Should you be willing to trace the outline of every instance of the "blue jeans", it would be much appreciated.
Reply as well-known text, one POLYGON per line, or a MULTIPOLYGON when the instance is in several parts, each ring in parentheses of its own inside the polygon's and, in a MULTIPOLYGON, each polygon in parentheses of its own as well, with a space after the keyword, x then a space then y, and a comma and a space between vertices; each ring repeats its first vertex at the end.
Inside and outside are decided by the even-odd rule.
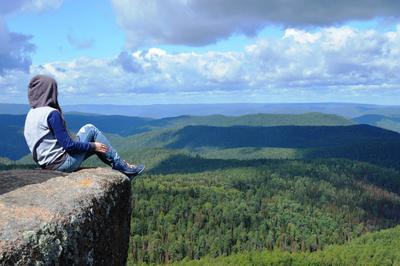
POLYGON ((120 160, 120 158, 116 150, 112 147, 107 138, 103 135, 101 131, 91 124, 87 124, 81 128, 77 134, 77 138, 82 142, 99 142, 104 144, 108 146, 108 152, 104 154, 105 153, 99 153, 92 151, 80 153, 72 153, 67 155, 67 158, 63 164, 59 166, 56 170, 64 172, 72 172, 78 169, 83 162, 85 160, 94 154, 95 154, 105 163, 111 166, 113 162, 120 160))

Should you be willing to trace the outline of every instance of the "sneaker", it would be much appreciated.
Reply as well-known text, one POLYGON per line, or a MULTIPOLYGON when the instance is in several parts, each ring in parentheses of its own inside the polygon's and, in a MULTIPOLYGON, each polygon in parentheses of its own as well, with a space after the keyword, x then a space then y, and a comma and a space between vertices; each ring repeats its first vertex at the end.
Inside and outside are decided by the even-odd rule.
POLYGON ((131 174, 127 175, 131 182, 135 176, 136 178, 136 176, 141 174, 144 170, 145 168, 144 164, 138 164, 140 165, 135 165, 135 166, 137 170, 138 171, 134 174, 131 174))
POLYGON ((123 173, 131 179, 136 176, 143 172, 143 171, 145 167, 143 164, 135 165, 130 164, 128 163, 124 160, 120 160, 113 164, 112 165, 112 169, 117 170, 123 173))

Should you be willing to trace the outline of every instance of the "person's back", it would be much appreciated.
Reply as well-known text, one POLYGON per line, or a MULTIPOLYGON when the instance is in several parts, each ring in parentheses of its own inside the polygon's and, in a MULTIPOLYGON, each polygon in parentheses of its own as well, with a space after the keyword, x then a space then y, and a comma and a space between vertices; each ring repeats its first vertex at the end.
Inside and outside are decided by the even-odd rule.
POLYGON ((34 161, 41 165, 52 165, 55 170, 60 164, 63 160, 66 155, 66 152, 54 136, 49 125, 47 120, 51 112, 56 111, 56 109, 48 106, 33 108, 28 112, 25 123, 24 130, 24 135, 31 153, 32 152, 34 161))

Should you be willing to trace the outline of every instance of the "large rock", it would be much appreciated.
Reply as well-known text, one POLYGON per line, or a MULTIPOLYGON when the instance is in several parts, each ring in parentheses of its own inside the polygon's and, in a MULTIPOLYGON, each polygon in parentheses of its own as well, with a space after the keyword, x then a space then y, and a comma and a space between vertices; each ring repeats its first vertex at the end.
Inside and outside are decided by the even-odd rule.
POLYGON ((125 176, 108 168, 96 168, 94 169, 85 169, 69 174, 52 171, 40 170, 17 170, 0 172, 0 265, 126 265, 129 239, 131 205, 130 201, 131 193, 130 182, 125 176))

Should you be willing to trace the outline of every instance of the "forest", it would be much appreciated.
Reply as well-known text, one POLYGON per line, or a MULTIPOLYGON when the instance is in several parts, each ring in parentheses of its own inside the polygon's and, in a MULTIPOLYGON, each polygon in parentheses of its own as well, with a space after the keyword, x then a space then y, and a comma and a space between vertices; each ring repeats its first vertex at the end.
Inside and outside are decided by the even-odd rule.
POLYGON ((367 234, 354 240, 342 245, 331 245, 322 251, 312 252, 301 252, 292 253, 287 251, 273 250, 243 252, 228 256, 222 256, 217 258, 207 257, 197 260, 185 260, 175 263, 171 265, 184 266, 207 265, 219 265, 223 266, 234 265, 311 265, 315 266, 324 265, 341 266, 364 265, 376 265, 383 266, 398 265, 400 260, 400 253, 398 250, 400 243, 400 226, 397 227, 367 234))
POLYGON ((344 244, 364 234, 397 225, 400 221, 399 172, 364 163, 342 160, 320 160, 314 161, 292 160, 254 160, 239 164, 234 160, 208 160, 197 157, 181 157, 173 170, 169 168, 165 169, 166 174, 160 174, 165 171, 160 168, 155 168, 133 183, 133 209, 131 225, 130 263, 166 263, 183 260, 195 260, 205 257, 212 258, 256 250, 268 250, 273 252, 306 253, 323 251, 333 244, 344 244), (197 166, 189 170, 191 165, 197 166))

